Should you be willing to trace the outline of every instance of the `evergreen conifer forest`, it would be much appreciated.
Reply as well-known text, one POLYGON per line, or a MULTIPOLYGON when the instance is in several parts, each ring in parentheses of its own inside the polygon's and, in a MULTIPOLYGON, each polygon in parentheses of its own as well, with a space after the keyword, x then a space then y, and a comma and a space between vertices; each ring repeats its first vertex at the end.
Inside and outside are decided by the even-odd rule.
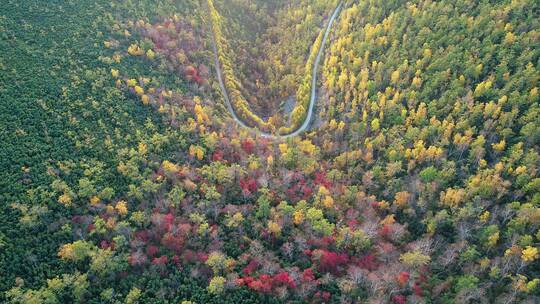
POLYGON ((483 304, 540 303, 540 2, 536 0, 16 0, 1 0, 0 11, 0 303, 33 304, 79 303, 100 304, 171 303, 175 304, 298 303, 483 304))

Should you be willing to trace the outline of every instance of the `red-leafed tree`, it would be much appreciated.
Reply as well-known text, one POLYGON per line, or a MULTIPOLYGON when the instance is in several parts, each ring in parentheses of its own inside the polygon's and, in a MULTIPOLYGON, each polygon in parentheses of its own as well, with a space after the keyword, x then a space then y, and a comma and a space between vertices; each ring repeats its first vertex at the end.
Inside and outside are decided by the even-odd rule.
POLYGON ((164 255, 163 256, 157 257, 152 260, 152 264, 155 265, 162 265, 160 266, 166 265, 168 261, 168 257, 164 255))
POLYGON ((289 273, 282 271, 274 276, 273 278, 274 286, 286 286, 292 289, 296 288, 296 284, 294 280, 290 277, 289 273))
POLYGON ((376 270, 378 268, 378 264, 375 256, 371 254, 367 254, 356 261, 356 263, 360 268, 372 271, 376 270))
POLYGON ((406 296, 402 295, 396 295, 392 297, 393 302, 396 304, 406 304, 407 300, 406 296))
POLYGON ((150 257, 152 257, 156 256, 159 251, 159 247, 158 247, 154 245, 149 245, 146 250, 146 254, 150 257))
POLYGON ((410 273, 408 272, 401 272, 396 276, 396 280, 401 287, 405 286, 408 282, 410 277, 410 273))
POLYGON ((246 152, 247 154, 251 154, 253 153, 255 146, 255 142, 250 138, 246 138, 248 139, 244 139, 241 143, 241 146, 245 153, 246 152))
POLYGON ((162 237, 161 242, 161 244, 167 248, 177 253, 179 253, 181 250, 184 242, 183 238, 170 232, 168 232, 162 237))
POLYGON ((249 177, 251 178, 241 179, 240 182, 240 186, 244 195, 247 196, 248 196, 256 192, 258 189, 257 181, 253 178, 249 177))
POLYGON ((253 273, 259 266, 260 265, 257 260, 253 259, 248 263, 248 264, 242 271, 244 274, 249 275, 253 273))
POLYGON ((311 282, 315 280, 315 276, 313 270, 310 268, 306 269, 305 269, 302 274, 302 281, 305 282, 311 282))
POLYGON ((337 254, 339 253, 323 250, 318 250, 312 255, 312 259, 315 259, 318 264, 318 270, 323 273, 329 272, 330 273, 337 274, 342 270, 341 267, 346 265, 349 261, 349 257, 345 253, 337 254))

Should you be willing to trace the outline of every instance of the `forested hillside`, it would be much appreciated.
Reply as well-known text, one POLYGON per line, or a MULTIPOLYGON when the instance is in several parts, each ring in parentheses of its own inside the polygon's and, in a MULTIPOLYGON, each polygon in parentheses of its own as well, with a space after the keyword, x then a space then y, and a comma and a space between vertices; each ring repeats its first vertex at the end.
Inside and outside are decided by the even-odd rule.
POLYGON ((5 0, 0 11, 0 256, 0 302, 13 303, 447 303, 538 303, 540 299, 540 2, 532 0, 454 1, 412 0, 285 1, 207 0, 69 1, 5 0), (308 119, 309 129, 296 136, 282 138, 298 129, 308 119), (315 100, 315 118, 307 116, 309 101, 315 100), (320 51, 323 55, 319 66, 315 59, 320 51))

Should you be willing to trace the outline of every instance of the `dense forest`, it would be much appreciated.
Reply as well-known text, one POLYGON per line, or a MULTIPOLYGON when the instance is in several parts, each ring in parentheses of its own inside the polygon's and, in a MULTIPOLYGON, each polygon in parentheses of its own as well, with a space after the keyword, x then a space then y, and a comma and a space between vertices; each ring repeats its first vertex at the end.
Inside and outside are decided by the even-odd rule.
POLYGON ((0 16, 0 303, 174 303, 178 304, 245 303, 540 303, 540 2, 533 0, 344 0, 136 0, 116 1, 96 0, 2 0, 0 16), (306 123, 307 131, 285 138, 306 123), (313 100, 315 113, 311 118, 307 112, 313 100))

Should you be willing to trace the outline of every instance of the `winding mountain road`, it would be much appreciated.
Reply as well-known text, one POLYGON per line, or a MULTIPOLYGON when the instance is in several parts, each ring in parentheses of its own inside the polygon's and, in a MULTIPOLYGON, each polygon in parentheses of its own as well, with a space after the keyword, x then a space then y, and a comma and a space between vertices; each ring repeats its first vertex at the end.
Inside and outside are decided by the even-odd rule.
POLYGON ((328 21, 322 41, 315 61, 312 70, 312 80, 310 101, 307 114, 303 124, 296 130, 289 134, 283 135, 278 135, 264 132, 256 128, 253 128, 247 125, 239 118, 234 109, 231 102, 224 83, 221 69, 219 59, 215 37, 213 37, 213 46, 215 61, 215 65, 218 81, 228 109, 233 118, 241 127, 253 130, 255 130, 261 135, 265 137, 280 139, 284 139, 297 136, 306 131, 313 117, 315 104, 317 99, 317 81, 318 69, 331 28, 335 20, 339 14, 344 3, 340 2, 334 11, 331 17, 328 21))

